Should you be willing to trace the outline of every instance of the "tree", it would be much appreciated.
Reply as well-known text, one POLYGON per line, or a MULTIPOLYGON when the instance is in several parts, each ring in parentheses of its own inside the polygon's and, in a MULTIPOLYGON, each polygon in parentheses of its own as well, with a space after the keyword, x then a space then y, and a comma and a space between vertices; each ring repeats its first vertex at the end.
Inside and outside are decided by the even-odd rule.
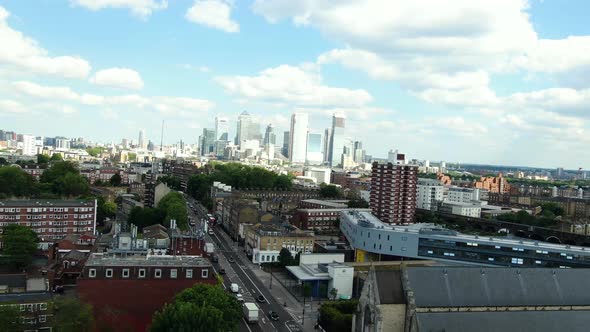
POLYGON ((63 332, 88 332, 93 330, 94 321, 93 317, 92 306, 75 298, 62 296, 57 298, 54 302, 54 319, 53 326, 56 331, 63 332))
POLYGON ((37 157, 37 163, 40 164, 45 164, 49 163, 50 159, 49 156, 42 154, 38 154, 37 157))
POLYGON ((0 194, 3 194, 7 197, 27 197, 38 193, 38 186, 34 179, 28 174, 18 167, 0 167, 0 194))
POLYGON ((363 199, 361 198, 357 199, 355 199, 348 201, 347 206, 349 208, 369 208, 369 203, 363 199))
POLYGON ((325 183, 321 183, 323 184, 320 184, 320 196, 323 198, 336 198, 341 197, 341 194, 338 188, 334 185, 326 185, 325 183))
POLYGON ((0 308, 0 331, 13 332, 19 332, 24 330, 23 326, 21 322, 20 314, 20 310, 16 306, 6 305, 2 305, 0 308))
POLYGON ((286 266, 290 266, 294 265, 293 262, 294 260, 292 255, 289 249, 285 248, 282 248, 279 253, 278 260, 282 267, 286 266))
POLYGON ((330 297, 332 300, 336 300, 337 294, 338 294, 338 290, 336 288, 332 288, 330 291, 330 297))
POLYGON ((72 173, 68 173, 63 177, 59 179, 55 182, 53 187, 55 192, 62 195, 71 197, 83 195, 88 194, 89 190, 89 186, 87 181, 84 177, 72 173))
POLYGON ((38 239, 37 235, 28 227, 15 224, 11 224, 3 228, 3 244, 2 255, 0 255, 0 259, 1 265, 11 266, 18 269, 21 269, 27 266, 32 262, 33 256, 37 249, 38 239))
POLYGON ((8 165, 8 162, 6 158, 0 157, 0 166, 7 165, 8 165))
POLYGON ((102 204, 103 211, 105 216, 109 218, 113 218, 116 214, 117 210, 117 206, 114 202, 110 201, 107 201, 102 204))
POLYGON ((122 180, 120 174, 116 173, 111 177, 109 181, 112 186, 119 186, 121 184, 122 180))
POLYGON ((352 324, 352 318, 357 308, 358 304, 358 300, 349 300, 345 301, 339 300, 341 301, 331 301, 322 303, 322 304, 319 310, 319 322, 322 328, 327 332, 340 331, 349 331, 352 324))
POLYGON ((130 152, 129 154, 128 152, 128 160, 131 161, 136 161, 137 159, 137 154, 135 153, 130 152))
POLYGON ((165 305, 162 310, 154 314, 150 331, 154 332, 175 331, 209 331, 216 332, 237 330, 237 324, 241 318, 241 309, 239 303, 232 295, 227 293, 218 285, 198 284, 183 291, 176 296, 173 303, 165 305))
POLYGON ((55 153, 51 156, 50 161, 63 161, 63 157, 61 153, 55 153))
POLYGON ((97 157, 98 156, 102 153, 103 149, 99 147, 96 147, 92 148, 87 148, 86 150, 89 155, 93 157, 97 157))

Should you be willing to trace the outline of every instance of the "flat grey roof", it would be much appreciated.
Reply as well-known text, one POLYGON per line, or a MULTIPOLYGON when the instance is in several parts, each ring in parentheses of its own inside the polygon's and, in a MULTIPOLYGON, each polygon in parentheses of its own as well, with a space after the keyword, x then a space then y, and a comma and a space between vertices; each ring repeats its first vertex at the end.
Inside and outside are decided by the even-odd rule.
POLYGON ((313 269, 313 272, 318 274, 314 274, 300 266, 286 266, 287 269, 299 280, 305 281, 318 280, 330 280, 330 278, 327 274, 327 272, 320 271, 319 269, 313 269))
POLYGON ((34 199, 30 200, 0 200, 0 207, 38 207, 61 206, 65 207, 78 206, 94 206, 94 201, 68 200, 62 200, 40 199, 34 199))
POLYGON ((331 201, 322 200, 316 199, 308 199, 304 200, 301 200, 304 202, 316 204, 320 204, 325 206, 329 206, 335 208, 347 208, 347 205, 342 203, 331 201))
POLYGON ((540 332, 552 332, 556 331, 579 332, 587 332, 590 325, 590 311, 511 311, 509 312, 456 312, 434 313, 417 313, 419 331, 434 331, 457 332, 471 331, 486 332, 527 332, 531 331, 540 332))
POLYGON ((590 278, 590 269, 515 268, 447 267, 407 267, 408 288, 414 291, 415 302, 418 307, 459 307, 514 306, 557 306, 570 305, 583 306, 590 305, 590 289, 584 286, 590 278))
POLYGON ((118 256, 106 255, 98 253, 93 253, 88 259, 85 265, 90 266, 144 266, 148 267, 151 266, 174 267, 206 267, 211 266, 209 260, 202 257, 192 256, 164 256, 148 255, 146 256, 142 255, 122 257, 118 256))

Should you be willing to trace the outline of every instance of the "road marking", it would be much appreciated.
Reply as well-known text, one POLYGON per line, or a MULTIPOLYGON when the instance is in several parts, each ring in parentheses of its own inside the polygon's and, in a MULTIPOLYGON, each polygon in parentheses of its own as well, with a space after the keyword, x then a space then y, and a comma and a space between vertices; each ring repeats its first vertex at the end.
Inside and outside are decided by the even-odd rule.
POLYGON ((284 322, 284 323, 288 330, 292 332, 291 328, 289 326, 287 323, 287 321, 284 322))
MULTIPOLYGON (((258 291, 261 294, 263 294, 253 281, 243 269, 238 265, 238 266, 242 271, 244 274, 252 284, 258 291)), ((266 301, 269 305, 271 303, 265 298, 265 303, 266 301)))
POLYGON ((248 322, 244 319, 246 318, 242 317, 243 321, 244 321, 246 326, 249 331, 250 332, 252 332, 251 327, 250 329, 248 322))

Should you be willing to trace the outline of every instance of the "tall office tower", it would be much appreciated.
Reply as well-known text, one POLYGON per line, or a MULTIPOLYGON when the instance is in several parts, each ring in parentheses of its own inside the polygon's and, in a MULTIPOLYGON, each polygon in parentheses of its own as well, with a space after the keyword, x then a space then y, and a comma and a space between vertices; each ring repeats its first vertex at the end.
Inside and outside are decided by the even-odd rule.
POLYGON ((341 115, 334 114, 332 120, 332 127, 330 147, 330 158, 329 160, 330 166, 334 167, 341 164, 341 157, 344 151, 344 138, 345 118, 341 115))
POLYGON ((308 113, 293 113, 291 118, 291 122, 289 142, 289 157, 291 162, 296 163, 305 163, 306 159, 307 142, 308 128, 308 113))
POLYGON ((362 142, 360 141, 355 141, 354 144, 354 150, 353 157, 355 162, 358 163, 363 163, 365 160, 365 151, 362 147, 362 142))
POLYGON ((284 131, 283 140, 282 153, 284 157, 289 158, 289 148, 290 132, 288 131, 284 131))
POLYGON ((276 145, 276 134, 274 133, 274 129, 271 123, 266 128, 263 144, 264 145, 266 146, 267 144, 272 145, 276 145))
POLYGON ((22 135, 22 143, 23 141, 22 150, 22 155, 33 156, 37 154, 36 143, 36 137, 31 135, 22 135))
POLYGON ((139 132, 138 143, 138 147, 141 149, 146 149, 147 145, 146 137, 145 136, 145 130, 143 129, 142 128, 139 132))
POLYGON ((239 115, 237 125, 237 129, 235 143, 237 145, 242 145, 243 141, 251 139, 250 135, 251 129, 250 129, 252 121, 250 114, 246 110, 239 115))
POLYGON ((374 162, 372 166, 372 170, 370 200, 370 206, 372 213, 384 223, 397 224, 402 224, 413 223, 416 208, 417 178, 418 166, 414 165, 405 165, 389 163, 382 164, 374 162))
POLYGON ((324 160, 323 160, 325 164, 329 164, 330 163, 331 153, 331 149, 330 151, 331 145, 331 136, 332 129, 330 128, 326 128, 325 131, 324 135, 323 150, 323 156, 324 160))
POLYGON ((260 130, 260 125, 257 121, 252 120, 249 127, 248 134, 248 139, 253 140, 257 140, 262 143, 263 137, 260 130))
POLYGON ((201 137, 200 140, 200 155, 203 156, 207 156, 214 152, 215 152, 215 144, 216 138, 215 140, 216 135, 214 129, 211 129, 203 128, 203 132, 201 137))
POLYGON ((322 140, 322 134, 318 133, 308 133, 307 145, 306 162, 311 165, 318 165, 323 163, 322 140))
POLYGON ((218 140, 225 141, 229 140, 229 120, 226 118, 217 116, 215 119, 215 140, 218 140))

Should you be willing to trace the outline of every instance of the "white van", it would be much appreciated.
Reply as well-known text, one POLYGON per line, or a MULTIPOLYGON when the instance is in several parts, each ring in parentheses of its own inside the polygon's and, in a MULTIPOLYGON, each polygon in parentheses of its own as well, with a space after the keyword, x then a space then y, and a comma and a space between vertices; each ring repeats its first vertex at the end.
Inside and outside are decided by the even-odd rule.
POLYGON ((232 283, 230 287, 230 288, 233 293, 237 293, 239 292, 239 288, 237 284, 236 283, 232 283))

